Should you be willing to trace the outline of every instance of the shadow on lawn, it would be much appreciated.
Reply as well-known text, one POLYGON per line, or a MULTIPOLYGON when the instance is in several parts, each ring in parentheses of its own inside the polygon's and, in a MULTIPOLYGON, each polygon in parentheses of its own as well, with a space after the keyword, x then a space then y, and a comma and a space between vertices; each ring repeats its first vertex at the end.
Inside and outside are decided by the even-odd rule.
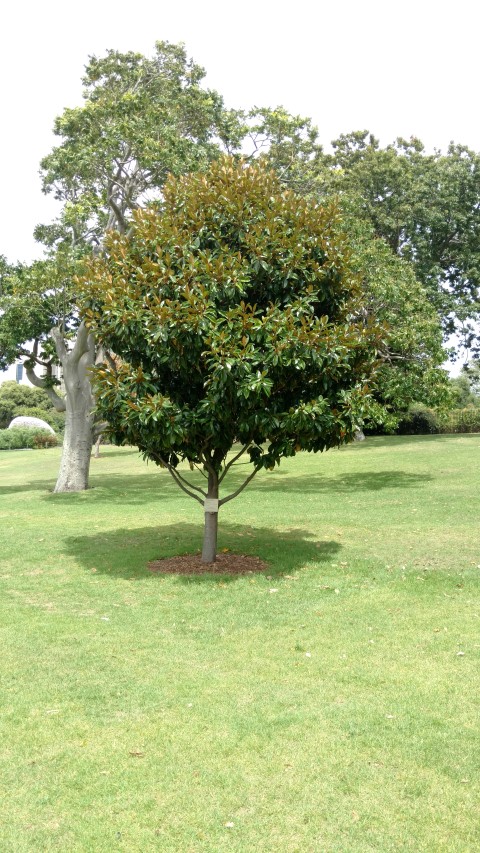
POLYGON ((55 482, 51 479, 46 480, 41 479, 28 482, 24 482, 12 485, 0 485, 0 496, 4 495, 27 492, 33 491, 42 492, 47 492, 52 490, 55 482))
POLYGON ((349 446, 354 448, 357 452, 362 452, 368 450, 374 450, 380 448, 392 448, 396 447, 401 448, 409 444, 416 444, 418 445, 436 443, 447 443, 450 441, 458 439, 462 434, 455 434, 408 435, 371 436, 367 436, 365 441, 360 443, 356 443, 349 446))
POLYGON ((413 488, 425 484, 433 479, 431 475, 411 473, 396 470, 379 472, 375 471, 356 473, 348 473, 334 477, 325 477, 322 473, 318 473, 297 477, 286 471, 277 470, 260 479, 255 478, 249 486, 249 491, 258 490, 284 490, 299 492, 325 494, 330 493, 334 494, 343 493, 354 494, 359 491, 377 491, 388 488, 399 489, 413 488))
MULTIPOLYGON (((147 562, 173 556, 200 552, 203 530, 203 525, 200 519, 198 524, 182 523, 150 527, 117 530, 72 537, 65 540, 65 551, 87 570, 117 578, 131 579, 148 578, 157 582, 168 575, 148 571, 147 562)), ((334 541, 318 541, 304 530, 291 530, 279 532, 275 529, 220 522, 218 551, 227 548, 232 552, 260 557, 267 562, 268 568, 262 574, 278 578, 301 568, 308 562, 322 563, 330 560, 338 554, 342 546, 334 541)), ((176 575, 178 580, 186 583, 223 580, 230 582, 242 576, 206 573, 202 575, 176 575)))
MULTIPOLYGON (((173 482, 166 471, 155 470, 139 475, 128 473, 103 473, 97 470, 91 478, 91 488, 85 492, 53 494, 54 481, 41 479, 27 483, 0 487, 0 495, 21 492, 36 491, 43 492, 41 499, 70 507, 86 501, 91 504, 110 505, 117 503, 128 505, 149 504, 153 501, 185 501, 185 495, 173 482)), ((315 493, 319 495, 377 491, 390 488, 397 489, 417 488, 434 479, 431 475, 394 470, 384 471, 367 471, 327 477, 321 472, 298 476, 286 470, 277 469, 273 472, 263 472, 252 481, 248 488, 249 493, 255 491, 272 492, 285 491, 297 493, 315 493)), ((242 465, 232 470, 225 481, 225 493, 231 492, 242 483, 250 466, 242 465)), ((200 476, 193 476, 192 481, 199 485, 203 484, 200 476)))
POLYGON ((127 473, 106 473, 98 470, 93 472, 91 479, 91 486, 88 490, 81 492, 70 492, 54 494, 55 478, 34 480, 12 485, 0 485, 0 495, 33 491, 43 493, 38 496, 43 500, 70 506, 74 506, 80 502, 107 504, 117 503, 128 504, 138 504, 149 503, 153 500, 166 500, 170 501, 176 498, 181 499, 183 494, 174 484, 167 472, 163 471, 146 472, 142 475, 127 473))

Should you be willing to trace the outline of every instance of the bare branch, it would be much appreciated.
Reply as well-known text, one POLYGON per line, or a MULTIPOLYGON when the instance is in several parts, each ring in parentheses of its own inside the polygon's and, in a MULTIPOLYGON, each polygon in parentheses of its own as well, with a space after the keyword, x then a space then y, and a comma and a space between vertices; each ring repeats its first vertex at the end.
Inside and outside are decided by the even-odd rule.
POLYGON ((53 327, 50 333, 54 340, 57 353, 58 357, 62 361, 67 358, 68 354, 64 339, 63 333, 59 327, 53 327))
POLYGON ((203 500, 197 495, 186 487, 176 475, 176 471, 169 464, 163 463, 176 483, 185 493, 199 502, 203 507, 203 500))
POLYGON ((93 337, 83 321, 82 321, 78 329, 75 343, 73 349, 69 355, 73 363, 74 362, 79 362, 81 358, 91 350, 93 343, 93 337))
POLYGON ((166 462, 162 457, 157 454, 154 454, 156 459, 167 469, 175 482, 185 493, 199 502, 203 506, 203 500, 197 495, 193 492, 188 489, 181 481, 178 477, 177 473, 173 467, 166 462))
MULTIPOLYGON (((26 367, 26 373, 27 377, 31 384, 44 390, 57 411, 66 411, 66 404, 64 399, 57 394, 53 388, 45 384, 45 378, 39 377, 37 376, 32 368, 26 367)), ((51 374, 51 367, 50 369, 50 376, 51 374)), ((48 377, 48 370, 47 375, 48 377)))
POLYGON ((249 444, 247 444, 241 448, 241 449, 232 459, 225 467, 219 480, 220 485, 224 478, 228 471, 231 467, 243 454, 248 448, 249 444))
POLYGON ((206 469, 209 473, 214 474, 216 473, 215 470, 203 452, 200 453, 200 458, 206 469))
POLYGON ((253 471, 240 487, 233 493, 224 498, 219 501, 219 507, 229 501, 233 499, 241 493, 253 478, 256 474, 260 468, 255 468, 253 471))
POLYGON ((125 234, 126 230, 126 222, 123 213, 120 208, 113 199, 113 197, 109 197, 109 203, 111 208, 116 218, 118 230, 121 235, 125 234))
POLYGON ((93 429, 93 433, 94 439, 96 439, 107 429, 109 425, 107 422, 103 421, 99 421, 99 422, 94 423, 93 429))
POLYGON ((207 494, 204 490, 197 486, 191 483, 184 477, 179 473, 178 469, 175 469, 175 475, 189 488, 199 492, 200 493, 206 498, 207 494))
POLYGON ((196 468, 203 477, 208 480, 208 477, 204 470, 197 464, 195 462, 195 466, 196 468))

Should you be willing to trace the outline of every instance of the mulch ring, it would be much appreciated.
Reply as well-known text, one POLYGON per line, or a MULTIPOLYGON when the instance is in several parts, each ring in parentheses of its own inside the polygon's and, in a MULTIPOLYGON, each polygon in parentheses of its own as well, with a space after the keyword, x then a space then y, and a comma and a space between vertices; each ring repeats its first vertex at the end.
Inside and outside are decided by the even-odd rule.
POLYGON ((216 563, 202 563, 200 554, 177 556, 160 560, 149 562, 146 567, 153 573, 187 575, 210 574, 222 574, 237 575, 262 572, 268 569, 267 564, 258 557, 245 555, 221 553, 217 555, 216 563))

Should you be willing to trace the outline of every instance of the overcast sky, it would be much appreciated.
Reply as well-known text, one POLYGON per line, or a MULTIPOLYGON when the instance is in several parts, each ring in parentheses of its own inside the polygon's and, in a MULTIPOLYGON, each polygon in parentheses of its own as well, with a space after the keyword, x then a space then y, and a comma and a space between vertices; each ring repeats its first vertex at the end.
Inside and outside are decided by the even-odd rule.
POLYGON ((226 0, 184 0, 180 3, 142 0, 83 0, 75 4, 57 0, 4 3, 0 41, 2 92, 2 132, 0 140, 2 170, 1 236, 0 251, 10 260, 29 260, 41 253, 31 237, 35 223, 49 221, 55 213, 52 202, 41 194, 37 164, 56 142, 51 132, 54 117, 66 107, 81 103, 81 74, 90 54, 102 55, 109 48, 151 53, 155 40, 185 41, 188 54, 207 69, 206 84, 221 91, 228 106, 237 107, 284 105, 290 112, 313 117, 324 145, 344 131, 369 128, 386 144, 398 136, 419 136, 429 148, 445 148, 452 139, 480 151, 480 126, 478 110, 478 41, 480 6, 475 0, 405 0, 401 4, 383 0, 292 0, 283 4, 277 0, 259 0, 249 3, 230 3, 226 0))

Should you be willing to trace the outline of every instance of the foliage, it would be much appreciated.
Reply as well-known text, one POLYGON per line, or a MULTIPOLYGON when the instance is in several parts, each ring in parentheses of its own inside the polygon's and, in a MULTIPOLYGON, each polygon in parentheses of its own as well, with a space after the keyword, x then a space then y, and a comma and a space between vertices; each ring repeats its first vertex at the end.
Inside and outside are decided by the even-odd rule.
POLYGON ((480 432, 480 407, 457 408, 452 410, 441 412, 439 419, 440 431, 444 433, 476 433, 480 432))
POLYGON ((407 412, 400 418, 397 429, 398 434, 403 435, 421 435, 434 434, 440 432, 440 424, 439 419, 435 412, 423 404, 415 403, 410 405, 407 412))
POLYGON ((205 70, 188 58, 184 46, 157 41, 153 56, 149 58, 137 53, 109 50, 104 58, 91 57, 84 76, 84 104, 73 109, 69 108, 55 121, 54 133, 62 140, 41 163, 44 191, 53 193, 64 204, 61 222, 56 227, 39 229, 37 235, 46 243, 55 243, 65 227, 79 241, 101 245, 105 231, 113 227, 124 233, 127 227, 129 214, 154 193, 158 195, 168 173, 180 173, 203 167, 218 153, 218 136, 227 136, 229 114, 225 114, 222 99, 217 92, 202 88, 205 70))
POLYGON ((44 389, 34 388, 11 381, 7 381, 0 385, 0 429, 6 428, 14 417, 18 415, 26 415, 41 418, 55 428, 55 424, 60 424, 65 421, 60 414, 56 413, 44 389))
POLYGON ((471 392, 477 399, 480 403, 480 360, 468 362, 462 369, 462 374, 466 376, 468 380, 471 392))
POLYGON ((58 443, 56 436, 44 430, 34 427, 14 427, 10 429, 0 429, 0 450, 25 449, 39 449, 51 447, 55 447, 58 443))
POLYGON ((258 160, 265 166, 274 170, 283 185, 303 195, 313 194, 318 186, 319 176, 325 168, 325 160, 322 147, 318 141, 318 131, 309 118, 291 115, 280 105, 274 109, 266 108, 255 108, 245 114, 239 112, 238 119, 241 123, 241 154, 249 161, 258 160))
POLYGON ((437 312, 431 304, 424 288, 416 279, 411 265, 403 259, 393 254, 384 240, 375 237, 369 224, 354 217, 351 211, 344 211, 345 224, 352 249, 352 265, 362 283, 361 311, 365 318, 375 318, 385 329, 380 363, 371 382, 371 386, 378 409, 372 412, 367 428, 380 424, 388 431, 394 430, 400 413, 404 412, 412 401, 421 400, 424 404, 435 407, 446 404, 450 396, 447 372, 437 366, 446 359, 442 344, 442 331, 437 312))
POLYGON ((478 205, 480 189, 480 155, 464 146, 451 144, 446 154, 437 151, 429 156, 418 139, 405 140, 400 138, 392 145, 382 148, 374 137, 366 131, 343 135, 332 143, 334 154, 325 156, 323 173, 318 179, 324 183, 324 192, 346 194, 355 205, 358 213, 373 225, 376 234, 384 238, 393 252, 411 263, 417 279, 423 284, 442 319, 445 334, 458 333, 466 346, 475 349, 476 331, 474 322, 480 311, 479 291, 480 281, 480 211, 478 205))
MULTIPOLYGON (((246 140, 253 148, 253 155, 274 169, 282 183, 309 197, 326 199, 337 194, 353 253, 353 263, 361 279, 365 314, 373 316, 386 327, 387 333, 382 354, 383 362, 375 377, 375 397, 379 405, 376 412, 372 409, 368 428, 372 430, 373 420, 384 429, 394 430, 397 422, 397 413, 405 411, 411 401, 420 398, 428 405, 437 406, 446 403, 448 395, 446 373, 437 367, 446 360, 437 306, 432 304, 431 294, 419 280, 410 260, 403 254, 394 252, 386 237, 366 213, 359 200, 360 190, 348 184, 344 166, 350 162, 351 169, 362 157, 363 134, 354 134, 336 143, 336 156, 326 155, 318 142, 318 132, 309 119, 289 116, 283 108, 253 111, 249 117, 250 125, 246 140)), ((370 144, 375 148, 379 144, 371 137, 370 144)))
POLYGON ((10 364, 20 355, 30 357, 31 366, 58 363, 56 349, 50 338, 51 327, 59 328, 67 341, 75 336, 78 325, 76 294, 73 281, 82 257, 101 244, 107 227, 125 231, 130 213, 149 196, 159 195, 166 175, 201 167, 218 153, 218 135, 227 136, 222 100, 218 94, 201 86, 205 71, 187 57, 183 46, 158 41, 152 58, 109 50, 104 58, 91 57, 84 73, 84 105, 72 109, 68 108, 55 121, 54 132, 61 142, 41 162, 43 190, 62 202, 61 215, 55 223, 36 227, 36 238, 48 248, 47 257, 27 267, 9 268, 9 289, 0 302, 0 364, 10 364), (33 350, 27 343, 34 340, 33 350))
POLYGON ((227 159, 213 164, 207 174, 167 180, 160 212, 149 210, 135 214, 135 228, 129 240, 112 233, 107 240, 107 258, 94 260, 82 284, 88 305, 85 316, 104 344, 124 360, 118 370, 106 367, 97 371, 98 408, 118 442, 134 443, 154 462, 167 465, 173 476, 181 459, 204 466, 218 477, 234 441, 239 439, 256 470, 273 466, 299 450, 321 451, 351 440, 365 405, 365 378, 372 370, 379 334, 372 320, 359 320, 356 283, 348 265, 348 245, 338 226, 338 214, 333 206, 323 208, 282 189, 275 175, 259 166, 246 167, 227 159))

